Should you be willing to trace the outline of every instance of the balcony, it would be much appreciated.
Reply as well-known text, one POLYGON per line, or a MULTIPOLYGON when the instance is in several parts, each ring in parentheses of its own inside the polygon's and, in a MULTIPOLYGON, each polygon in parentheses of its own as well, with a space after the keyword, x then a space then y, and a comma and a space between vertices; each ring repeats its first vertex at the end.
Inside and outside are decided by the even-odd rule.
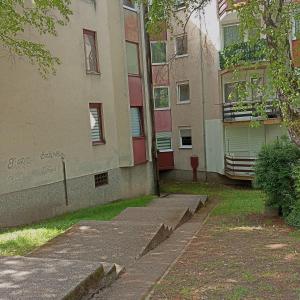
POLYGON ((225 156, 225 175, 230 178, 232 179, 245 180, 252 180, 254 179, 255 171, 254 172, 255 163, 257 159, 254 157, 250 157, 234 156, 227 154, 225 156))
POLYGON ((252 63, 259 62, 265 60, 265 55, 264 50, 266 46, 265 40, 259 40, 254 46, 248 42, 244 42, 232 45, 227 47, 222 51, 219 54, 220 65, 220 69, 223 70, 227 68, 226 65, 230 61, 230 65, 234 65, 238 66, 246 62, 250 62, 252 63), (232 61, 233 59, 234 57, 234 61, 232 61))
POLYGON ((257 106, 262 103, 259 101, 245 101, 241 104, 236 102, 224 103, 223 106, 223 118, 224 122, 228 122, 249 121, 257 120, 272 119, 277 119, 280 117, 278 109, 274 108, 272 101, 269 101, 266 105, 265 109, 266 117, 260 116, 258 112, 257 106))

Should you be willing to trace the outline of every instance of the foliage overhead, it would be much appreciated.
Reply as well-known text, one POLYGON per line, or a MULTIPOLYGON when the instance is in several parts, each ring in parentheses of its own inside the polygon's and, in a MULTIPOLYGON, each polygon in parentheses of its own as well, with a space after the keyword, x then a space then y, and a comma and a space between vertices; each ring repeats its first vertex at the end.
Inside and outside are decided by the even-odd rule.
POLYGON ((50 73, 55 73, 55 66, 60 63, 59 58, 52 55, 50 51, 46 48, 44 44, 29 39, 27 34, 29 31, 38 33, 40 35, 44 35, 48 34, 54 36, 58 35, 56 29, 58 25, 62 26, 67 24, 69 17, 72 13, 69 7, 71 0, 0 0, 0 47, 3 49, 8 50, 11 54, 26 58, 32 63, 37 65, 42 75, 46 76, 50 73))
MULTIPOLYGON (((241 71, 246 69, 251 65, 252 69, 259 68, 264 64, 267 81, 262 81, 258 80, 254 83, 248 83, 242 87, 236 87, 243 91, 239 93, 241 101, 236 105, 243 106, 243 101, 249 98, 251 92, 254 88, 262 95, 261 100, 255 104, 257 113, 262 117, 266 117, 266 106, 272 104, 274 108, 278 110, 283 120, 289 131, 290 136, 295 143, 300 147, 300 84, 299 69, 294 66, 293 59, 293 51, 291 43, 292 27, 294 21, 300 19, 299 9, 296 3, 291 0, 260 0, 242 1, 228 0, 228 4, 230 8, 236 11, 240 22, 240 34, 242 43, 247 40, 247 49, 255 48, 254 60, 245 59, 249 56, 242 51, 235 44, 224 50, 231 55, 226 56, 226 60, 220 62, 228 69, 233 69, 234 77, 238 78, 241 71)), ((179 22, 176 16, 176 4, 183 1, 171 0, 152 0, 152 4, 149 9, 148 17, 148 28, 151 32, 159 30, 163 21, 171 30, 174 20, 179 22)), ((184 0, 184 9, 188 20, 191 14, 196 11, 203 10, 210 1, 202 0, 184 0)), ((257 71, 257 80, 261 76, 257 71)), ((148 2, 145 0, 135 0, 141 2, 148 2)))

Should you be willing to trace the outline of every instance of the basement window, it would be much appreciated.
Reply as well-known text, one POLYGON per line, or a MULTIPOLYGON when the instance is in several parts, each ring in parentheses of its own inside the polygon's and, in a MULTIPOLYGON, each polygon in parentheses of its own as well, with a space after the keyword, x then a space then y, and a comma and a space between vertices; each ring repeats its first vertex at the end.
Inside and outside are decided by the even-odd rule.
POLYGON ((95 182, 95 186, 96 188, 102 186, 107 185, 108 183, 108 172, 103 173, 97 174, 94 177, 95 182))

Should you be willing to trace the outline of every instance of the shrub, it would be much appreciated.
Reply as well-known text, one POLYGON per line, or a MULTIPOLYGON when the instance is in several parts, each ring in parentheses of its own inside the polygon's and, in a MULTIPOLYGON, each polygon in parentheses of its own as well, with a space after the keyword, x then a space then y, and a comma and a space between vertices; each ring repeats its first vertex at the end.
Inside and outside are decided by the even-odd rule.
POLYGON ((267 205, 273 207, 277 207, 282 213, 285 218, 295 209, 295 204, 297 197, 295 186, 295 179, 293 175, 293 170, 297 162, 300 158, 300 149, 286 138, 282 138, 270 144, 264 146, 259 154, 255 169, 256 177, 255 182, 257 187, 263 189, 266 193, 268 198, 267 201, 267 205))
POLYGON ((295 186, 296 200, 293 206, 292 207, 291 213, 288 216, 286 220, 289 225, 297 227, 300 227, 300 163, 298 163, 294 168, 294 178, 295 186))

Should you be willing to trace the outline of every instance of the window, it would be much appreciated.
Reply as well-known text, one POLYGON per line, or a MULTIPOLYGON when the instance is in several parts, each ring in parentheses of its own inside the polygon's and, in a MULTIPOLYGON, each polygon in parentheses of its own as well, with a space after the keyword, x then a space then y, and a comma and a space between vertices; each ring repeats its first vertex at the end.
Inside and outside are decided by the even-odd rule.
POLYGON ((251 78, 251 91, 252 101, 261 101, 262 99, 262 94, 263 78, 261 77, 258 78, 254 77, 256 78, 251 78))
POLYGON ((166 55, 166 42, 151 42, 151 48, 152 64, 165 64, 167 60, 166 55))
POLYGON ((138 75, 140 74, 139 65, 139 51, 138 44, 129 42, 126 42, 127 63, 128 72, 129 74, 138 75))
POLYGON ((191 128, 181 128, 179 129, 180 141, 180 148, 187 149, 193 148, 192 147, 192 132, 191 128))
POLYGON ((141 137, 143 137, 143 133, 142 118, 142 112, 141 108, 137 107, 132 107, 131 110, 131 121, 132 137, 136 138, 141 137))
POLYGON ((104 172, 106 173, 97 174, 94 176, 95 186, 95 187, 104 186, 102 185, 107 185, 108 183, 108 172, 104 172))
POLYGON ((103 122, 102 113, 102 105, 99 103, 93 103, 89 105, 90 118, 91 134, 91 138, 93 145, 105 143, 102 122, 103 122))
POLYGON ((175 7, 177 10, 185 8, 185 1, 183 0, 175 0, 175 7))
POLYGON ((180 104, 185 103, 189 103, 190 101, 190 93, 189 82, 181 82, 183 83, 178 83, 177 85, 178 103, 180 104))
POLYGON ((155 109, 167 109, 170 107, 169 98, 169 88, 167 87, 154 87, 154 103, 155 109))
POLYGON ((245 81, 242 81, 238 82, 226 83, 224 86, 224 97, 225 103, 232 102, 237 102, 243 100, 242 97, 242 95, 245 90, 246 86, 246 82, 245 81))
POLYGON ((96 33, 95 31, 83 30, 84 42, 85 53, 86 67, 86 71, 89 73, 99 73, 98 54, 97 50, 96 33))
POLYGON ((123 0, 123 5, 127 7, 133 8, 134 10, 135 6, 132 0, 123 0))
POLYGON ((163 152, 172 151, 172 147, 171 132, 158 132, 160 133, 156 133, 156 140, 157 150, 160 150, 158 151, 163 152))
POLYGON ((241 42, 241 38, 239 30, 239 25, 237 24, 234 25, 226 26, 223 27, 223 34, 224 44, 224 48, 240 42, 241 42))
POLYGON ((188 53, 187 36, 188 35, 184 35, 175 38, 175 46, 176 56, 180 56, 187 55, 188 53))

